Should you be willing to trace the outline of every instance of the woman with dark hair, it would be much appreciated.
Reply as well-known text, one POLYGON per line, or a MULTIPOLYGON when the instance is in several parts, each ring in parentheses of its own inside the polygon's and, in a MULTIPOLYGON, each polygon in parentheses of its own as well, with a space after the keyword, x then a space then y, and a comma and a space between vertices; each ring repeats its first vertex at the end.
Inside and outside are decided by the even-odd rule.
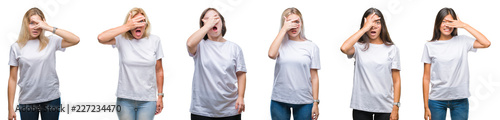
POLYGON ((78 44, 80 40, 79 37, 68 31, 51 26, 46 23, 46 19, 42 11, 37 8, 30 8, 24 15, 21 29, 17 42, 11 45, 9 64, 10 66, 10 71, 8 85, 8 120, 17 119, 14 107, 14 100, 16 88, 16 84, 20 86, 19 105, 20 115, 22 120, 38 120, 40 115, 42 120, 55 120, 59 119, 60 109, 55 110, 46 108, 59 108, 61 104, 58 76, 56 70, 56 51, 65 51, 66 48, 78 44), (50 36, 45 36, 45 31, 51 32, 54 34, 50 36), (17 78, 19 71, 19 82, 17 78))
POLYGON ((191 35, 187 41, 187 45, 189 54, 194 60, 195 68, 192 85, 191 116, 191 120, 213 120, 217 119, 232 120, 241 120, 241 114, 245 109, 244 98, 246 79, 246 69, 242 49, 236 44, 223 38, 225 34, 226 30, 224 18, 216 9, 212 8, 205 9, 200 17, 200 29, 191 35))
POLYGON ((360 30, 345 41, 341 47, 341 51, 346 54, 350 58, 355 58, 354 75, 351 103, 351 108, 353 108, 353 120, 397 120, 398 116, 401 84, 400 83, 400 60, 399 51, 392 41, 389 35, 383 15, 377 8, 370 8, 363 14, 360 30))
POLYGON ((273 90, 271 101, 271 116, 273 120, 290 120, 291 112, 292 108, 294 120, 304 120, 317 119, 319 115, 319 110, 318 106, 319 102, 318 94, 319 90, 319 80, 317 71, 320 69, 320 59, 318 46, 310 40, 305 37, 304 32, 303 20, 302 15, 297 8, 289 8, 283 11, 281 19, 281 27, 280 31, 270 47, 268 55, 271 59, 276 59, 273 90))
POLYGON ((468 51, 476 52, 478 48, 488 48, 491 43, 484 35, 469 25, 461 21, 457 16, 452 8, 442 8, 438 13, 436 17, 433 36, 431 40, 425 44, 422 59, 424 63, 423 86, 424 105, 425 111, 424 117, 426 120, 430 118, 433 120, 445 120, 447 110, 449 107, 452 120, 464 120, 468 119, 468 109, 469 111, 468 97, 470 97, 469 86, 468 51), (462 28, 466 30, 475 37, 473 38, 463 35, 458 35, 457 28, 462 28), (433 84, 431 90, 429 95, 429 84, 433 84))

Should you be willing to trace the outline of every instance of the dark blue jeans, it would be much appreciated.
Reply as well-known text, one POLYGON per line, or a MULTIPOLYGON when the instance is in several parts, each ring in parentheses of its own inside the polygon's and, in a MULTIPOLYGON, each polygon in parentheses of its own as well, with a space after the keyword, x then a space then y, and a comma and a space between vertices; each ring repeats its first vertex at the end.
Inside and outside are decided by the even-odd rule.
POLYGON ((469 107, 469 103, 467 98, 463 99, 451 100, 429 100, 428 103, 429 108, 431 112, 431 119, 434 120, 446 120, 446 115, 448 107, 450 110, 450 115, 452 120, 466 120, 468 119, 469 107))
POLYGON ((291 112, 291 107, 293 110, 293 114, 294 120, 311 120, 312 118, 312 113, 311 115, 313 105, 312 103, 310 104, 291 104, 279 102, 271 100, 271 114, 272 120, 290 120, 291 112))
POLYGON ((19 104, 20 115, 22 120, 38 120, 39 116, 40 113, 41 115, 41 119, 44 120, 58 120, 60 111, 61 103, 61 102, 60 98, 57 98, 57 99, 45 102, 32 104, 19 104))

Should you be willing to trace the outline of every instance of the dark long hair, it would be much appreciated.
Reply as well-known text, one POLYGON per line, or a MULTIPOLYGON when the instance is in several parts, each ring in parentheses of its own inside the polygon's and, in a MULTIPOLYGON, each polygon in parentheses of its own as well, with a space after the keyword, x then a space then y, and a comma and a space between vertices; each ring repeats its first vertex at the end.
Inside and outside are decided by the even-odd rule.
MULTIPOLYGON (((222 36, 224 36, 227 30, 226 29, 224 17, 214 8, 208 8, 206 9, 202 12, 202 13, 200 17, 200 27, 201 29, 204 25, 204 22, 202 20, 206 14, 209 10, 213 10, 217 13, 220 18, 222 22, 222 28, 221 32, 222 36)), ((203 39, 206 40, 208 39, 208 37, 206 34, 203 39)))
MULTIPOLYGON (((434 27, 433 36, 431 40, 432 41, 434 41, 439 40, 439 39, 441 35, 440 27, 444 18, 448 15, 451 15, 454 20, 457 20, 457 17, 455 12, 452 8, 448 8, 444 7, 446 8, 442 8, 438 13, 436 17, 434 27)), ((451 34, 453 36, 457 36, 458 32, 457 33, 457 28, 453 28, 453 30, 451 34)))
MULTIPOLYGON (((361 30, 363 27, 365 22, 364 18, 365 18, 374 13, 380 17, 381 27, 381 31, 379 36, 382 40, 385 45, 394 45, 394 44, 390 37, 388 30, 386 26, 385 20, 381 11, 375 8, 369 8, 369 9, 365 11, 364 15, 363 15, 360 27, 361 30)), ((369 46, 369 38, 367 34, 366 33, 358 40, 358 42, 365 44, 365 48, 362 50, 368 50, 369 46)))

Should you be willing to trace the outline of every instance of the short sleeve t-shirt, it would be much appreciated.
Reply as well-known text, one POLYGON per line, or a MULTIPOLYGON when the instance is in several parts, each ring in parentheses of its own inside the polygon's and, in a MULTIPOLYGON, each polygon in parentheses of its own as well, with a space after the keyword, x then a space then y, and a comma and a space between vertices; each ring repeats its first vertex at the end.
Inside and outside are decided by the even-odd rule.
POLYGON ((145 37, 138 40, 134 39, 129 40, 120 35, 115 37, 116 43, 112 46, 117 48, 119 53, 119 77, 117 90, 116 97, 123 98, 140 101, 156 101, 157 99, 156 95, 157 91, 156 68, 156 61, 164 57, 160 38, 155 35, 150 35, 149 37, 145 37))
POLYGON ((237 77, 236 73, 239 71, 246 72, 246 68, 242 50, 238 45, 230 41, 218 42, 206 39, 208 40, 203 40, 198 44, 196 53, 194 55, 190 54, 194 61, 195 70, 193 75, 192 90, 193 88, 190 112, 193 114, 209 117, 225 117, 238 115, 238 111, 235 108, 236 101, 238 96, 237 77))
POLYGON ((431 76, 430 80, 431 84, 431 89, 429 99, 434 100, 448 100, 461 99, 470 97, 469 88, 469 77, 468 54, 469 51, 475 52, 478 50, 472 47, 476 39, 466 36, 461 35, 452 37, 452 39, 443 41, 435 41, 427 42, 424 47, 424 51, 422 57, 422 62, 431 64, 431 76))
POLYGON ((360 43, 355 43, 354 48, 355 48, 355 52, 353 56, 347 56, 350 58, 355 58, 353 88, 351 102, 351 108, 364 111, 373 112, 388 113, 392 112, 393 103, 394 99, 393 94, 394 93, 393 86, 392 69, 400 70, 400 60, 399 49, 394 45, 376 44, 366 43, 369 44, 369 49, 364 50, 366 44, 360 43))
POLYGON ((18 66, 19 72, 19 79, 18 84, 20 88, 19 103, 22 104, 31 104, 44 102, 49 101, 56 99, 60 97, 59 82, 56 70, 56 58, 55 51, 65 51, 65 48, 61 47, 62 38, 58 36, 52 35, 48 37, 49 41, 47 45, 44 49, 40 51, 39 45, 41 40, 28 40, 25 46, 21 48, 17 42, 11 45, 9 64, 11 66, 18 66))
POLYGON ((280 46, 279 50, 279 54, 276 60, 273 90, 271 100, 292 104, 308 104, 313 103, 313 98, 311 78, 310 69, 320 69, 320 61, 319 50, 318 46, 311 41, 310 40, 302 41, 284 40, 280 46))

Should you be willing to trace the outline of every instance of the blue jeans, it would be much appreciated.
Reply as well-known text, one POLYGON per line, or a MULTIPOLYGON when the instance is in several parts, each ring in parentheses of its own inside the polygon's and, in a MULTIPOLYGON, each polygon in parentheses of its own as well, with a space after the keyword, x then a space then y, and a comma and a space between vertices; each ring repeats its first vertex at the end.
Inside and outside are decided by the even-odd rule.
POLYGON ((117 113, 119 120, 153 120, 155 115, 156 109, 156 101, 139 101, 122 98, 117 98, 117 100, 116 104, 121 107, 121 111, 117 112, 117 113))
POLYGON ((429 100, 428 103, 429 108, 431 112, 431 119, 434 120, 446 120, 447 107, 448 108, 450 109, 451 119, 454 120, 466 120, 468 119, 469 107, 469 103, 467 98, 463 99, 451 100, 429 100))
POLYGON ((23 120, 38 120, 39 116, 40 113, 41 115, 41 119, 44 120, 58 120, 60 111, 61 103, 60 98, 57 98, 57 99, 45 102, 32 104, 21 104, 19 105, 20 113, 20 118, 23 120))
POLYGON ((271 114, 272 120, 290 120, 291 110, 290 108, 294 109, 293 110, 293 114, 294 120, 311 120, 312 118, 312 113, 311 115, 313 105, 312 103, 310 104, 290 104, 271 100, 271 114))

